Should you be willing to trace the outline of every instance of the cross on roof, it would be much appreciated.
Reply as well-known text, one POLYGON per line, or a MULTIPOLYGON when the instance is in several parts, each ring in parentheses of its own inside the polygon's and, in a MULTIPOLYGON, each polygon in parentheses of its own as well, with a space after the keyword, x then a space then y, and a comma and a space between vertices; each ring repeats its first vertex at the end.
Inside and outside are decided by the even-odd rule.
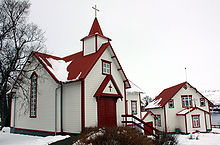
POLYGON ((111 91, 112 87, 110 83, 109 88, 111 93, 111 91))
POLYGON ((95 7, 91 7, 95 10, 95 17, 97 17, 97 11, 100 11, 96 8, 96 4, 95 7))

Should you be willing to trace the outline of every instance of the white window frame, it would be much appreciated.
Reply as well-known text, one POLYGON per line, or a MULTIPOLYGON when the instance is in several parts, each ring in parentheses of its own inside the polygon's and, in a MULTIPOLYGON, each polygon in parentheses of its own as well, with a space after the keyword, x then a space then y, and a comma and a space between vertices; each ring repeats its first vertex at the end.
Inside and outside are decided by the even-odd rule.
POLYGON ((131 103, 131 110, 132 114, 137 114, 137 101, 136 100, 132 100, 131 103))
POLYGON ((31 77, 31 81, 30 96, 30 117, 32 118, 36 118, 37 114, 37 81, 38 77, 36 73, 34 72, 31 77))
POLYGON ((102 63, 102 73, 105 74, 110 75, 111 73, 111 62, 110 62, 103 60, 102 63))
POLYGON ((183 108, 187 108, 192 107, 192 95, 182 95, 182 106, 183 108))
POLYGON ((193 128, 199 128, 200 126, 200 115, 192 115, 192 118, 193 128))

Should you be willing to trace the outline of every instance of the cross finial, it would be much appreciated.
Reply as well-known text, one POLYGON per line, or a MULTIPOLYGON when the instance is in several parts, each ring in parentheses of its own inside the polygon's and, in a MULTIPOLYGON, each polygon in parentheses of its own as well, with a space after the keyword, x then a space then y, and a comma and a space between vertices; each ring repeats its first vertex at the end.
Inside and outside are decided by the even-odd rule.
POLYGON ((95 17, 97 17, 97 11, 100 11, 96 8, 96 4, 95 7, 91 7, 95 10, 95 17))

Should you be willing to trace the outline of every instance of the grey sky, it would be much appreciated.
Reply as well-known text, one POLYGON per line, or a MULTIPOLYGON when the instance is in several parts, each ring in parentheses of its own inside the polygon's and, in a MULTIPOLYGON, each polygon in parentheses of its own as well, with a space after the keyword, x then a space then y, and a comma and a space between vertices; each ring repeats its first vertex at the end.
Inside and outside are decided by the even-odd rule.
POLYGON ((46 31, 45 35, 47 39, 46 45, 49 52, 58 56, 65 56, 82 50, 80 39, 88 34, 94 19, 94 11, 92 7, 96 3, 99 10, 98 15, 98 19, 104 35, 112 39, 111 43, 128 78, 142 88, 149 96, 154 97, 165 88, 185 81, 185 72, 184 68, 187 67, 187 72, 188 82, 199 90, 208 89, 220 89, 220 34, 220 0, 125 0, 99 0, 95 1, 89 0, 31 0, 32 5, 31 9, 30 20, 39 25, 42 29, 46 31))

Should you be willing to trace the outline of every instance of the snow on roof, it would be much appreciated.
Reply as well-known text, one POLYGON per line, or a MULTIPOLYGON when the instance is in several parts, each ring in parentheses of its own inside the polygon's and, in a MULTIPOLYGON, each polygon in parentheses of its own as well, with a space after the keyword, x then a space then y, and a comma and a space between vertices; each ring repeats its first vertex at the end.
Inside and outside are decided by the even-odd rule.
POLYGON ((184 109, 177 113, 177 115, 184 115, 193 110, 195 108, 187 108, 185 109, 184 109))
POLYGON ((141 87, 139 87, 131 81, 129 79, 129 82, 131 86, 131 88, 126 89, 126 92, 134 93, 133 92, 143 93, 142 89, 139 88, 141 87))
POLYGON ((49 66, 47 66, 50 71, 54 74, 57 79, 63 82, 69 81, 68 80, 68 78, 67 80, 69 72, 68 73, 67 68, 71 62, 72 61, 66 62, 63 60, 56 60, 52 58, 47 58, 47 59, 51 65, 51 67, 49 66))
POLYGON ((162 98, 157 99, 159 100, 154 100, 145 107, 145 109, 156 108, 161 107, 160 103, 162 99, 162 98))

